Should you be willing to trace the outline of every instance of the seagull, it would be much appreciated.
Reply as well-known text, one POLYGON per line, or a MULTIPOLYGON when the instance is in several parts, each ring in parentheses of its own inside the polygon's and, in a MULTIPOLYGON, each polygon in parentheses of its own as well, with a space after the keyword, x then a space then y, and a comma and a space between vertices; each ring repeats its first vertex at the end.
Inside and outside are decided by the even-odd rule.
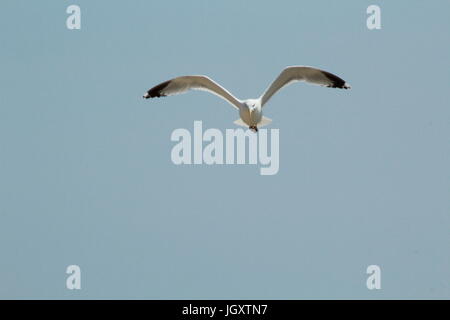
POLYGON ((301 81, 331 88, 350 89, 350 85, 339 77, 331 73, 313 67, 305 66, 290 66, 285 68, 260 97, 256 99, 251 99, 241 100, 237 98, 224 88, 207 76, 201 75, 182 76, 163 82, 148 90, 143 97, 144 99, 174 95, 184 93, 191 89, 207 91, 216 95, 222 98, 228 102, 239 111, 240 118, 234 122, 237 125, 247 127, 252 131, 257 132, 259 127, 269 124, 272 120, 262 115, 262 109, 273 95, 282 88, 292 83, 301 81))

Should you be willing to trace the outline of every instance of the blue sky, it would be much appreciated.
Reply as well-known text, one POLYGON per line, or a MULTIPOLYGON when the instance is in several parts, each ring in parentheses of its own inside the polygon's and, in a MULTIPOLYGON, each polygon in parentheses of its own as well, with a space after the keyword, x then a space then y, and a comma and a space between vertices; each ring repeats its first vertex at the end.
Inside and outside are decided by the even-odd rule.
POLYGON ((449 2, 386 1, 138 1, 132 3, 104 1, 9 1, 0 4, 0 87, 0 195, 0 298, 119 299, 223 298, 308 299, 450 298, 450 196, 450 164, 449 53, 449 2), (295 84, 276 94, 264 111, 273 121, 269 128, 280 129, 280 171, 275 176, 260 176, 257 167, 249 165, 175 166, 170 159, 172 130, 179 128, 192 129, 194 120, 202 120, 205 128, 233 129, 236 111, 217 97, 200 92, 156 100, 142 100, 142 94, 155 84, 182 74, 207 74, 240 98, 257 98, 283 68, 289 65, 312 65, 339 75, 353 85, 350 91, 295 84), (67 265, 78 264, 82 271, 82 290, 69 291, 65 286, 67 265), (82 14, 82 30, 68 30, 65 25, 67 5, 79 4, 82 14), (382 29, 370 31, 366 26, 366 7, 378 3, 382 13, 382 29), (382 290, 366 289, 366 266, 378 264, 382 271, 382 290))

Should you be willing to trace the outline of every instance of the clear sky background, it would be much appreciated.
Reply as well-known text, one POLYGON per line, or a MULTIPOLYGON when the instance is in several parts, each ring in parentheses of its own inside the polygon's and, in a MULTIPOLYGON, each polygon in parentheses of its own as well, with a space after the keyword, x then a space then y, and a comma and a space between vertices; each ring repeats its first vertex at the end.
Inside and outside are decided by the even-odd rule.
POLYGON ((77 299, 113 298, 138 299, 204 298, 333 299, 450 298, 450 82, 449 1, 142 1, 2 1, 0 12, 0 298, 77 299), (180 127, 192 130, 194 120, 202 120, 204 128, 233 128, 238 113, 218 97, 201 92, 156 100, 142 100, 142 94, 152 86, 178 75, 207 74, 240 98, 256 98, 287 65, 312 65, 339 75, 352 85, 352 90, 335 90, 302 84, 293 85, 276 94, 264 111, 274 121, 268 128, 280 129, 280 171, 274 176, 260 176, 258 165, 175 166, 170 160, 172 130, 180 127), (70 291, 65 286, 67 265, 78 264, 82 271, 82 289, 70 291), (73 3, 82 7, 82 30, 66 29, 66 8, 73 3), (382 9, 382 30, 366 29, 366 7, 377 3, 382 9), (382 269, 382 290, 366 289, 366 268, 373 263, 382 269))

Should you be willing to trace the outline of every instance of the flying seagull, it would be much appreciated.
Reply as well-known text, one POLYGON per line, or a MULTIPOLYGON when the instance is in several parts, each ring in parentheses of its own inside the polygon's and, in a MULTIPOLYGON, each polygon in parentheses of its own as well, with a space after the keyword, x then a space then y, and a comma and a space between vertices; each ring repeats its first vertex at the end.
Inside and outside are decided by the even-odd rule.
POLYGON ((143 97, 147 99, 184 93, 191 89, 208 91, 224 99, 239 111, 240 118, 234 122, 237 125, 247 127, 251 130, 257 132, 258 128, 270 123, 272 120, 262 115, 262 109, 271 97, 280 89, 294 82, 302 81, 331 88, 350 89, 350 85, 339 77, 331 73, 316 68, 305 66, 291 66, 285 68, 275 80, 259 98, 242 100, 237 98, 224 88, 208 77, 203 75, 182 76, 163 82, 148 90, 143 97))

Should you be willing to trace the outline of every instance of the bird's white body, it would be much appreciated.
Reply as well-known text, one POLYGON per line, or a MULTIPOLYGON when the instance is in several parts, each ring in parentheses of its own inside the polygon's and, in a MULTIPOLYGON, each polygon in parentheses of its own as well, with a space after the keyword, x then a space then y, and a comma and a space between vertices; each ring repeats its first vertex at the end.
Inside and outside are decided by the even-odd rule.
POLYGON ((235 124, 247 127, 254 131, 258 131, 258 127, 264 126, 271 122, 270 118, 263 117, 262 109, 267 102, 277 91, 293 82, 302 81, 319 85, 336 88, 349 89, 350 87, 344 80, 328 72, 315 68, 303 66, 292 66, 284 69, 281 73, 258 99, 250 99, 242 100, 238 99, 225 89, 209 78, 205 76, 186 76, 178 77, 160 84, 148 90, 143 98, 152 98, 183 93, 191 89, 204 90, 208 91, 224 99, 239 111, 240 119, 236 120, 235 124))
POLYGON ((261 101, 258 99, 248 99, 243 101, 241 106, 239 109, 239 115, 242 121, 250 127, 255 127, 259 125, 262 119, 262 112, 261 101))

